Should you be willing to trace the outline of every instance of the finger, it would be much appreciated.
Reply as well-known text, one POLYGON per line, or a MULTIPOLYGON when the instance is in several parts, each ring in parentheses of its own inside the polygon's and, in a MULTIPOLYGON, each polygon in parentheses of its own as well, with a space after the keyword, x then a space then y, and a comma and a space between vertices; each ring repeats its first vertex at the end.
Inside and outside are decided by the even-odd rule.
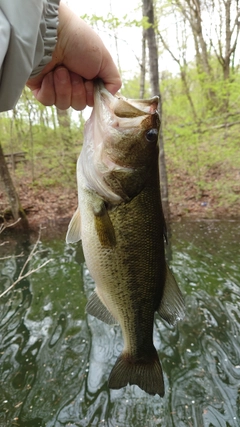
MULTIPOLYGON (((42 81, 40 84, 40 88, 34 89, 32 89, 32 92, 36 99, 44 105, 46 106, 50 106, 54 104, 55 104, 55 92, 53 78, 53 72, 50 72, 44 76, 42 81)), ((29 84, 30 88, 32 87, 29 84)))
POLYGON ((72 108, 73 108, 78 111, 83 110, 86 106, 86 91, 84 83, 82 77, 77 74, 73 72, 70 72, 70 75, 72 87, 71 104, 72 108))
POLYGON ((122 85, 121 80, 120 78, 118 81, 117 79, 115 83, 105 83, 104 81, 104 85, 109 92, 113 95, 114 95, 118 92, 122 85))
POLYGON ((71 95, 72 91, 71 82, 70 76, 68 70, 64 67, 60 67, 56 68, 53 73, 54 86, 56 95, 55 104, 58 108, 64 110, 70 107, 71 103, 71 95))
POLYGON ((92 107, 94 104, 94 84, 92 80, 91 81, 89 80, 90 81, 85 81, 86 98, 86 102, 88 106, 92 107))
POLYGON ((113 95, 121 88, 122 83, 120 75, 116 66, 112 58, 108 52, 104 56, 101 68, 98 74, 98 77, 102 78, 102 79, 107 90, 113 95))

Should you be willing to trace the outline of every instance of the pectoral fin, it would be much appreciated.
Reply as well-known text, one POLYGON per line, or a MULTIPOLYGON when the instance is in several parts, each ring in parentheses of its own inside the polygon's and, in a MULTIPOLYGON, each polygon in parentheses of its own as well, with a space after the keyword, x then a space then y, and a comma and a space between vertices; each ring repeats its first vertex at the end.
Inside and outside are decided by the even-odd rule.
POLYGON ((69 224, 67 233, 66 238, 66 243, 74 243, 79 241, 80 239, 81 241, 81 220, 79 207, 74 214, 69 224))
POLYGON ((173 275, 170 270, 166 264, 167 273, 166 271, 166 280, 162 299, 159 307, 157 311, 160 316, 170 324, 173 325, 179 320, 183 318, 185 313, 185 306, 182 294, 173 275))
POLYGON ((110 325, 116 324, 118 323, 102 302, 95 291, 91 294, 91 295, 86 306, 86 309, 87 313, 110 325))
POLYGON ((106 248, 110 248, 114 247, 116 243, 115 232, 110 218, 106 207, 104 202, 101 198, 97 197, 93 198, 92 206, 94 215, 95 226, 101 245, 106 248))

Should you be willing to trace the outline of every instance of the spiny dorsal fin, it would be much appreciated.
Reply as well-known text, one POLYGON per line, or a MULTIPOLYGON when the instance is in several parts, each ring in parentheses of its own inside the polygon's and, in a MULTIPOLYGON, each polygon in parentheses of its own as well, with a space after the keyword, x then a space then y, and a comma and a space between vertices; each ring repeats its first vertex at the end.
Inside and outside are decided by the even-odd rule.
POLYGON ((96 292, 95 290, 91 295, 86 306, 86 309, 87 313, 110 325, 116 324, 118 323, 102 302, 96 292))
POLYGON ((79 207, 75 212, 69 224, 67 233, 66 238, 66 243, 74 243, 79 241, 80 239, 81 241, 81 220, 79 207))
POLYGON ((159 307, 157 311, 160 316, 170 324, 173 325, 179 320, 183 318, 185 313, 185 306, 182 294, 173 275, 170 270, 166 263, 166 280, 162 299, 159 307))

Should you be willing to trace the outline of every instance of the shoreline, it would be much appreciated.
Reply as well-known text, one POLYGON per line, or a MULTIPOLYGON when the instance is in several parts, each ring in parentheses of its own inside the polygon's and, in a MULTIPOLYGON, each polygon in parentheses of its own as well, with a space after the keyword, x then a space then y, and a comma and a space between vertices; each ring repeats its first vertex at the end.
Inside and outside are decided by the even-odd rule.
MULTIPOLYGON (((38 222, 36 219, 31 216, 30 218, 28 217, 29 224, 29 228, 28 233, 33 236, 38 236, 40 231, 42 238, 53 238, 60 237, 66 234, 68 226, 71 220, 72 216, 54 218, 42 218, 42 220, 38 222)), ((167 228, 171 226, 171 224, 178 223, 192 223, 207 222, 211 223, 224 222, 240 222, 240 216, 208 216, 186 215, 184 216, 171 216, 170 220, 167 224, 167 228)), ((4 239, 6 235, 20 234, 24 234, 25 232, 22 227, 20 220, 15 226, 13 220, 6 221, 6 227, 1 234, 4 239)))
MULTIPOLYGON (((41 227, 42 235, 55 233, 54 228, 58 234, 66 232, 69 223, 78 205, 77 189, 59 186, 46 188, 47 187, 34 187, 25 182, 17 188, 21 204, 27 216, 29 224, 29 231, 34 234, 38 232, 41 227)), ((174 197, 174 192, 170 192, 169 202, 170 212, 170 223, 185 221, 191 222, 206 221, 240 221, 240 206, 238 202, 235 204, 227 207, 218 205, 216 200, 210 194, 206 202, 206 197, 197 199, 192 193, 191 195, 183 193, 181 199, 174 197)), ((0 215, 2 218, 2 225, 5 221, 7 226, 14 222, 9 212, 6 214, 9 209, 9 205, 5 195, 0 190, 0 215)), ((10 229, 15 229, 23 230, 20 223, 10 229)))

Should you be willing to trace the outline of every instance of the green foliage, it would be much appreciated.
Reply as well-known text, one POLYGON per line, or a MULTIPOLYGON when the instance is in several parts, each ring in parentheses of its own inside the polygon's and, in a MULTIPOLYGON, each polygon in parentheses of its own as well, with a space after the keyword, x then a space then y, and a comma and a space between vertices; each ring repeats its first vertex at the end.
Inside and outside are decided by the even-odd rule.
POLYGON ((33 185, 45 186, 63 185, 67 186, 71 185, 75 186, 76 181, 75 176, 76 162, 81 149, 83 138, 83 133, 84 121, 81 115, 78 122, 72 121, 71 125, 65 127, 59 125, 55 107, 49 108, 44 107, 35 101, 31 95, 30 91, 24 91, 22 96, 14 111, 11 113, 0 115, 1 140, 5 154, 24 152, 26 162, 18 163, 15 172, 16 177, 20 179, 24 177, 31 179, 33 185))
POLYGON ((95 15, 96 14, 90 15, 86 14, 82 16, 82 19, 89 23, 90 25, 95 26, 101 25, 105 28, 107 28, 110 30, 115 30, 120 28, 131 27, 140 27, 148 28, 151 24, 148 23, 148 19, 145 17, 139 20, 133 19, 129 19, 129 18, 128 14, 125 15, 120 19, 114 15, 110 12, 103 16, 95 15))
MULTIPOLYGON (((162 73, 160 85, 161 89, 163 108, 163 129, 170 188, 170 196, 173 202, 182 205, 183 212, 187 209, 183 203, 184 195, 192 188, 190 197, 200 202, 205 195, 210 195, 216 205, 225 208, 238 204, 240 195, 239 176, 240 165, 239 144, 240 122, 239 118, 240 74, 237 69, 231 76, 231 80, 223 80, 217 61, 213 58, 211 64, 213 73, 216 78, 211 81, 191 63, 184 68, 185 78, 184 82, 181 74, 173 75, 169 72, 162 73)), ((35 101, 29 91, 25 91, 17 106, 13 112, 1 114, 0 119, 1 141, 5 154, 25 152, 26 162, 17 164, 14 174, 15 181, 30 180, 34 186, 38 186, 42 188, 58 186, 76 187, 75 169, 77 160, 83 140, 84 118, 80 115, 75 122, 71 116, 67 126, 59 125, 56 109, 43 107, 35 101)), ((128 98, 139 98, 140 78, 137 72, 132 79, 124 79, 121 93, 128 98)), ((150 97, 150 84, 146 81, 145 98, 150 97)))
MULTIPOLYGON (((123 82, 121 90, 121 94, 127 98, 132 99, 138 99, 140 96, 140 76, 137 74, 132 78, 128 80, 124 79, 123 78, 123 82)), ((150 85, 148 81, 147 80, 145 87, 145 98, 147 98, 151 97, 150 85)))
POLYGON ((239 198, 237 176, 240 167, 239 144, 239 138, 240 126, 238 105, 240 89, 240 76, 238 72, 228 80, 224 80, 219 72, 218 63, 213 61, 212 65, 216 80, 210 82, 207 76, 200 72, 192 65, 188 67, 186 76, 188 92, 181 76, 165 75, 161 83, 163 106, 163 128, 165 140, 165 151, 172 170, 177 171, 181 175, 187 174, 192 183, 196 186, 195 197, 200 199, 203 194, 210 194, 215 199, 217 205, 227 207, 234 204, 239 198))

